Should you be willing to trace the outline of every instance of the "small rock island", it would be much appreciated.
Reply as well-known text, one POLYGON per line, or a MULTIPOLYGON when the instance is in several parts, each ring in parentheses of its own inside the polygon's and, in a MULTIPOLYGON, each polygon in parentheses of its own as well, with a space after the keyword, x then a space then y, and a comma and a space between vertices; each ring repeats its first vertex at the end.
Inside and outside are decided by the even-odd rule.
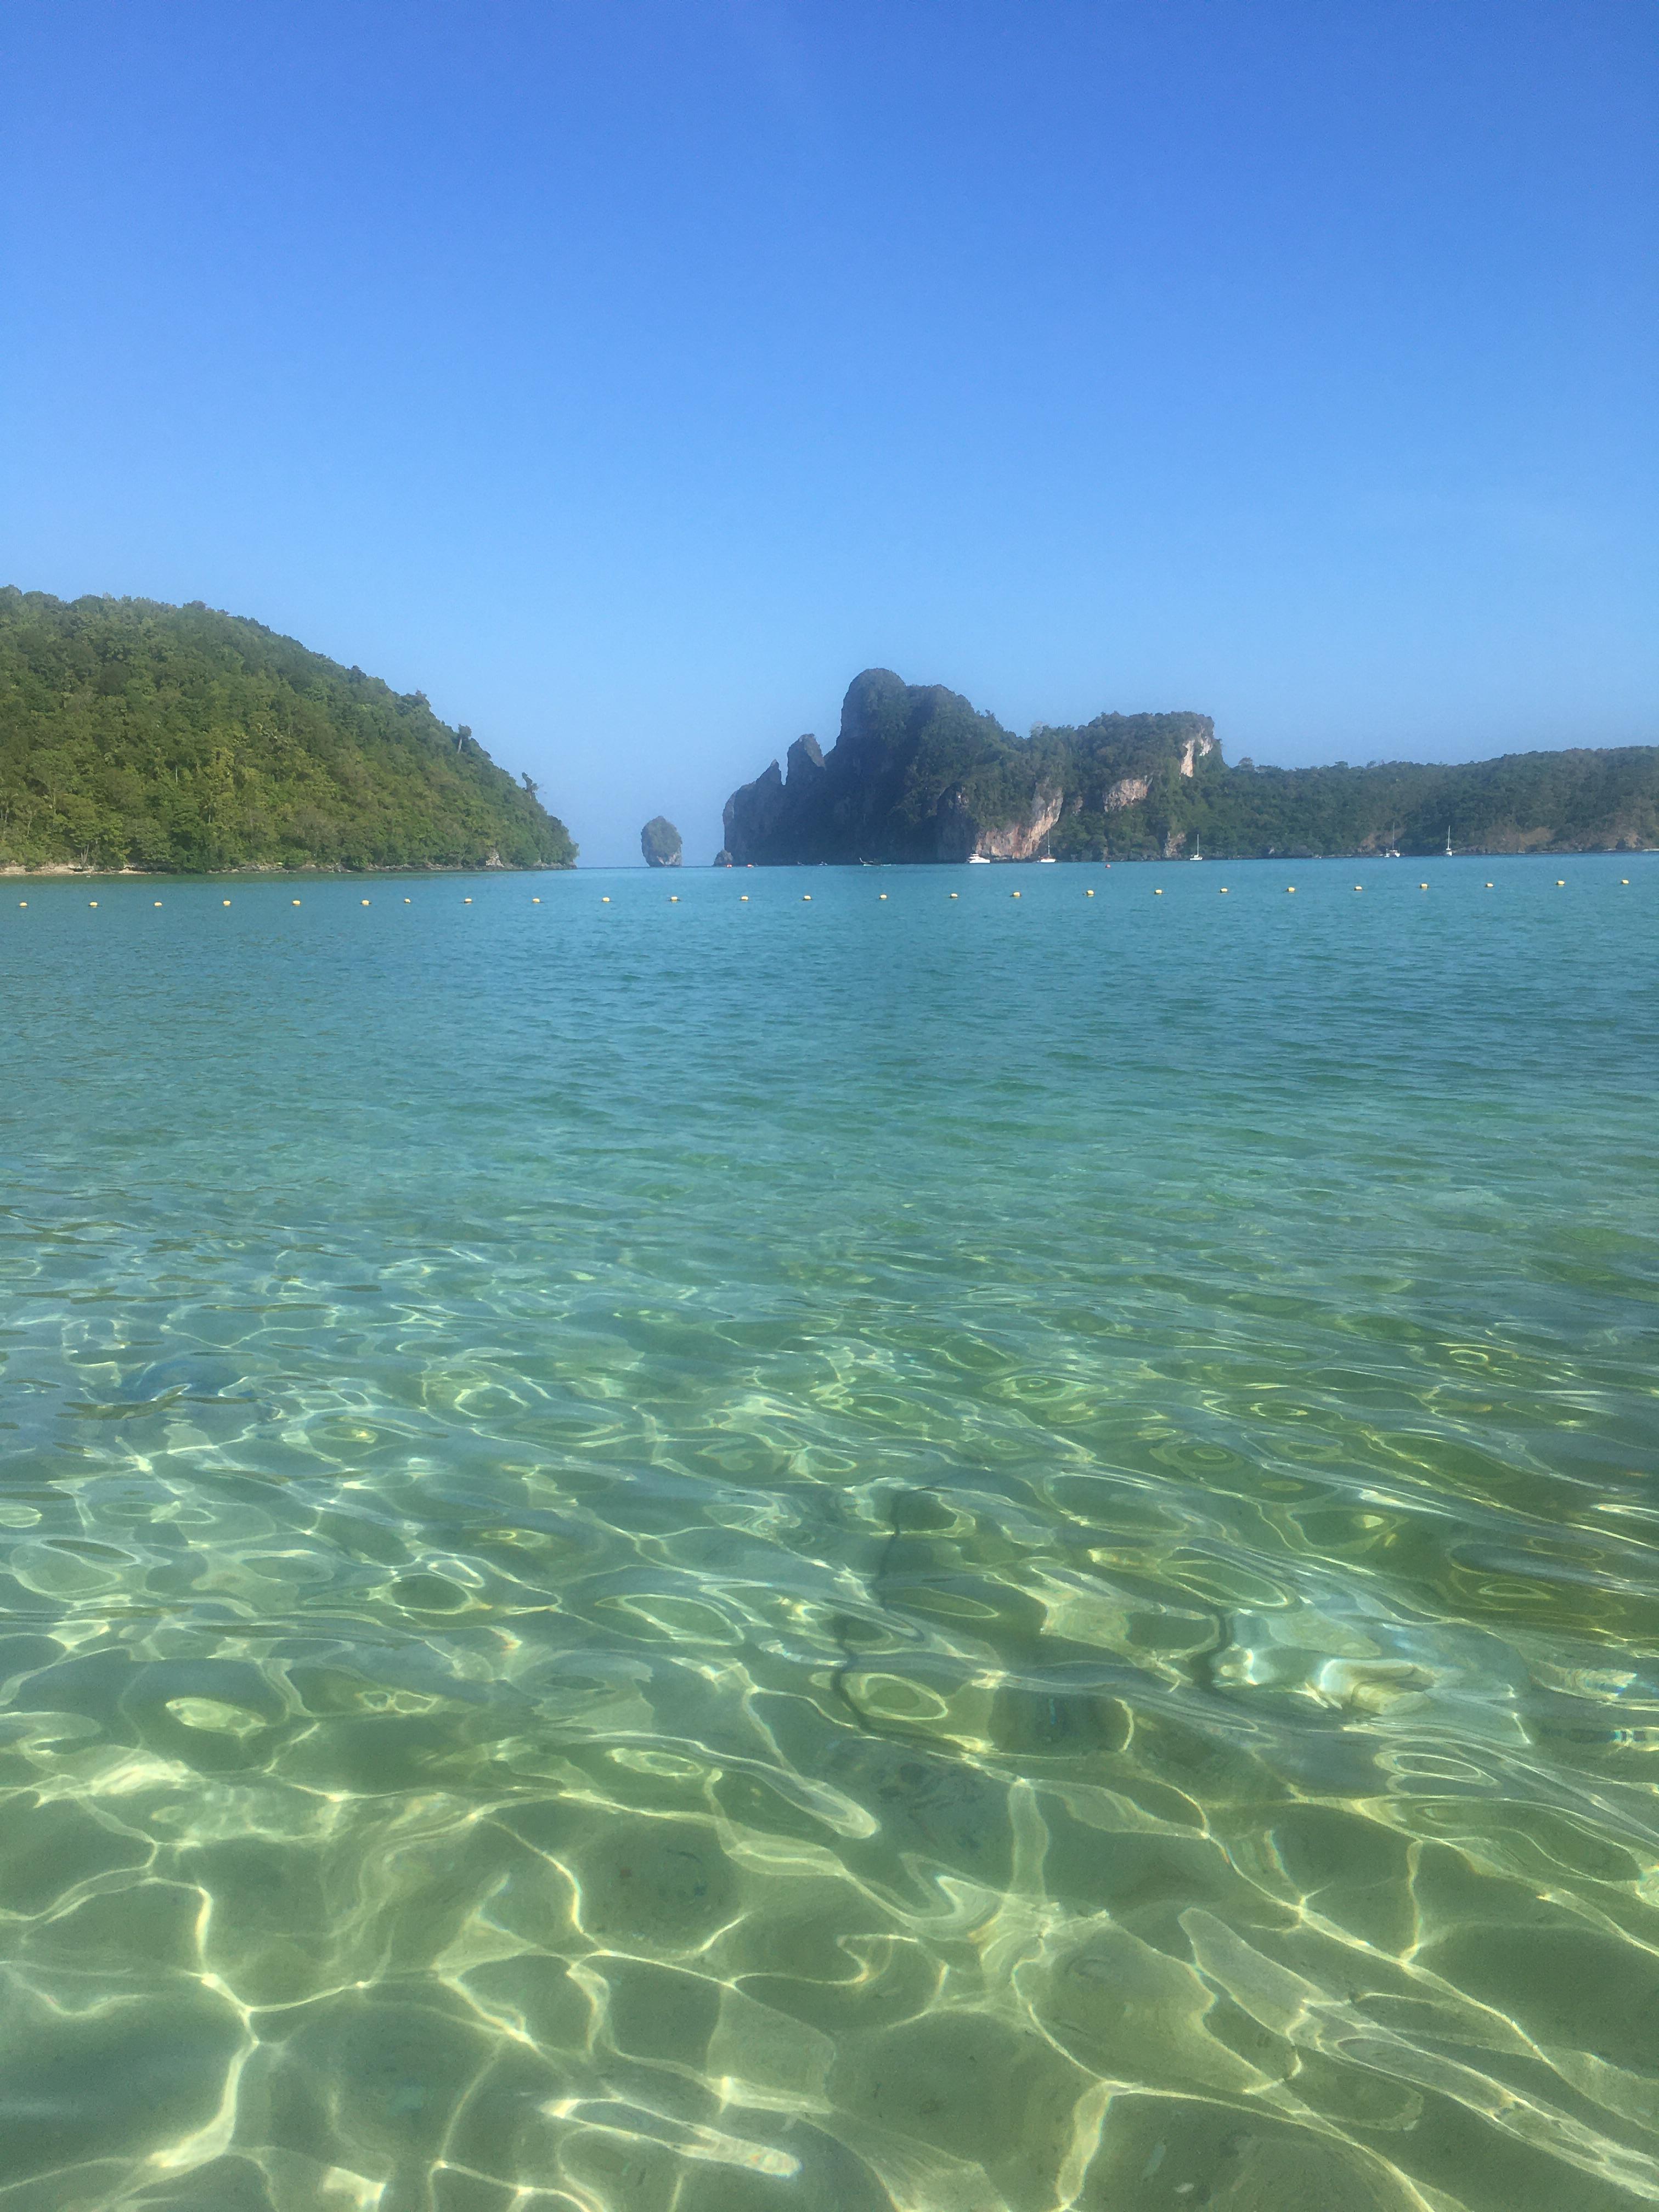
POLYGON ((647 822, 641 833, 641 851, 647 864, 653 867, 678 866, 682 865, 683 847, 680 833, 672 823, 659 815, 647 822))

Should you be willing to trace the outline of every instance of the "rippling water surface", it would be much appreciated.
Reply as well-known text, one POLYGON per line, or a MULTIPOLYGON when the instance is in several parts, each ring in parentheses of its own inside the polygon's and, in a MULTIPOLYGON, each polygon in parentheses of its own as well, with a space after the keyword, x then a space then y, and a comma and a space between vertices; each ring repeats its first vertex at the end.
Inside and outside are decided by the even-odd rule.
POLYGON ((1339 863, 178 884, 15 882, 0 906, 6 1178, 0 1222, 0 2212, 1561 2212, 1659 2202, 1659 1498, 1655 1497, 1659 861, 1373 864, 1339 863))

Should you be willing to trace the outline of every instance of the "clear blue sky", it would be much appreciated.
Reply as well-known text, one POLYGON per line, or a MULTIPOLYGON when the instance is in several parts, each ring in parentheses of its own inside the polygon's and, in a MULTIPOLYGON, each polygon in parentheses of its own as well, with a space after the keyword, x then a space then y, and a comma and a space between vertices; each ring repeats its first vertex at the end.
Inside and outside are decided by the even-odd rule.
POLYGON ((3 442, 0 580, 54 591, 207 599, 428 695, 513 769, 529 769, 595 861, 638 859, 638 824, 660 809, 710 858, 724 794, 806 727, 830 738, 846 681, 872 662, 960 689, 1014 727, 1151 707, 1211 711, 1228 752, 1285 763, 1658 740, 1659 10, 1644 0, 1146 0, 1098 5, 907 0, 605 4, 9 0, 0 24, 3 442))

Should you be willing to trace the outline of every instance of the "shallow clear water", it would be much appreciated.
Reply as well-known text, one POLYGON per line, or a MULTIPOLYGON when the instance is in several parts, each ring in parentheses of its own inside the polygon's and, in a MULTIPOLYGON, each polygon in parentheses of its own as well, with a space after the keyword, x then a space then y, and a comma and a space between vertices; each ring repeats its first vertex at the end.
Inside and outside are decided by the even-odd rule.
POLYGON ((0 892, 5 1184, 0 1221, 0 2212, 129 2206, 195 2212, 1586 2212, 1659 2200, 1659 1498, 1655 1497, 1659 860, 1606 860, 278 881, 16 883, 0 892))

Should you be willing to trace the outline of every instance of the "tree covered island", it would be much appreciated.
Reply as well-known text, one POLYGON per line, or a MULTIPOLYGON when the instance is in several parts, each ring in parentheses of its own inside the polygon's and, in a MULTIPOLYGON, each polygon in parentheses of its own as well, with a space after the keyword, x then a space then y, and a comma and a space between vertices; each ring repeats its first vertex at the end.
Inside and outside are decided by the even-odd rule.
POLYGON ((576 849, 565 826, 542 806, 528 775, 518 781, 492 762, 468 729, 443 725, 421 692, 401 696, 356 667, 345 668, 253 622, 195 605, 176 607, 142 599, 87 597, 70 602, 8 586, 0 590, 0 866, 195 872, 251 868, 560 867, 574 865, 576 849))

